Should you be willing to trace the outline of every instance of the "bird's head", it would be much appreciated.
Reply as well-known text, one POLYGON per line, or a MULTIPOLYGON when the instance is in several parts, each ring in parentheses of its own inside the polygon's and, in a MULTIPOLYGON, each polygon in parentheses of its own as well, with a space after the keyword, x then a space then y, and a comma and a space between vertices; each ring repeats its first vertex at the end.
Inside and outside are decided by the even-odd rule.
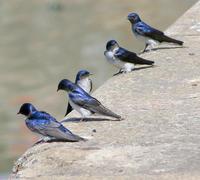
POLYGON ((20 108, 19 112, 16 114, 21 114, 27 116, 27 117, 31 115, 33 112, 37 111, 35 107, 30 103, 24 103, 20 108))
POLYGON ((90 77, 88 76, 92 75, 89 71, 85 70, 81 70, 77 73, 76 78, 76 82, 85 78, 90 77))
POLYGON ((109 40, 106 45, 106 50, 108 51, 112 51, 114 49, 119 47, 118 43, 116 42, 118 41, 113 40, 109 40))
POLYGON ((134 24, 140 22, 141 20, 138 14, 136 13, 130 13, 127 17, 130 22, 134 24))
POLYGON ((58 85, 57 91, 62 90, 69 92, 73 91, 76 87, 76 85, 69 80, 68 79, 64 79, 60 81, 58 85))

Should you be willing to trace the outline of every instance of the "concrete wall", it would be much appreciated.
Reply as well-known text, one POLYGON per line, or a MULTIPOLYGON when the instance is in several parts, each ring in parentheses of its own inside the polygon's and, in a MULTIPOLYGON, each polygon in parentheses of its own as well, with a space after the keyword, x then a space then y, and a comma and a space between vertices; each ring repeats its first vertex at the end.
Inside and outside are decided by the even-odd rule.
MULTIPOLYGON (((125 74, 113 77, 97 90, 94 94, 103 104, 124 117, 124 121, 112 121, 69 123, 64 124, 74 132, 89 139, 89 141, 76 143, 54 143, 37 145, 27 150, 15 164, 13 171, 12 178, 28 179, 26 178, 52 179, 160 179, 200 179, 200 2, 198 2, 167 30, 166 34, 170 35, 185 42, 185 48, 165 49, 144 54, 143 57, 156 61, 156 66, 153 68, 140 69, 129 74, 125 74), (95 128, 96 132, 92 132, 95 128)), ((70 116, 78 116, 74 112, 70 116)), ((161 45, 167 47, 170 45, 161 45)))

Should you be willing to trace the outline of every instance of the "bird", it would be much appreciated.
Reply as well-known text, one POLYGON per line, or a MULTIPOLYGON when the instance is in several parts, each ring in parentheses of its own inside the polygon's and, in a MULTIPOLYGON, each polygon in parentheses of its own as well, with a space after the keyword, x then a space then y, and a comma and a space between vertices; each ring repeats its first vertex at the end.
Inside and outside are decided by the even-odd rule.
MULTIPOLYGON (((89 71, 85 70, 82 70, 78 71, 78 72, 76 76, 75 83, 76 84, 79 86, 88 93, 90 93, 92 90, 93 85, 92 84, 92 80, 88 77, 92 75, 89 71)), ((72 107, 68 102, 67 110, 65 114, 65 116, 70 113, 73 109, 72 107)))
POLYGON ((177 44, 181 46, 182 46, 184 42, 179 40, 174 39, 165 35, 164 32, 163 32, 159 30, 154 28, 142 21, 137 13, 129 13, 127 17, 130 22, 132 26, 132 30, 134 35, 138 38, 144 41, 145 41, 145 47, 143 51, 144 53, 149 45, 150 46, 150 50, 158 43, 160 43, 164 42, 177 44))
POLYGON ((26 116, 27 118, 25 121, 26 125, 31 131, 41 135, 45 138, 42 139, 46 142, 50 140, 54 140, 67 141, 72 142, 85 141, 86 139, 74 134, 66 128, 59 122, 53 117, 49 114, 43 111, 39 111, 30 103, 26 103, 22 104, 18 113, 16 114, 21 114, 26 116))
POLYGON ((62 90, 66 91, 68 92, 69 102, 72 107, 81 114, 83 118, 86 117, 90 116, 95 113, 101 115, 112 117, 120 120, 121 118, 122 117, 118 115, 113 112, 102 105, 98 100, 91 96, 80 87, 74 83, 67 79, 64 79, 59 82, 57 91, 62 90))
POLYGON ((109 40, 106 45, 106 51, 104 51, 104 54, 109 63, 113 64, 115 66, 120 69, 120 72, 131 72, 134 68, 134 64, 147 65, 153 65, 154 63, 154 61, 150 61, 142 58, 138 56, 137 55, 136 53, 129 51, 119 46, 119 45, 116 40, 109 40))

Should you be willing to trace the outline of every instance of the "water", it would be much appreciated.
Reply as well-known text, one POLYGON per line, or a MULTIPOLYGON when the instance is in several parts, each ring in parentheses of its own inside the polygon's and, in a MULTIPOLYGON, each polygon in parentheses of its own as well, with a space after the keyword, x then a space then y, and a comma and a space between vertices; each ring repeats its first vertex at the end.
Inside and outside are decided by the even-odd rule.
POLYGON ((141 1, 127 0, 103 0, 99 1, 87 0, 70 0, 64 1, 52 0, 41 1, 37 0, 19 0, 7 1, 0 1, 0 70, 1 74, 0 79, 1 84, 0 93, 1 97, 0 122, 0 173, 4 174, 9 172, 15 159, 21 155, 26 149, 32 145, 36 138, 33 134, 28 131, 24 124, 24 116, 15 116, 21 104, 25 102, 31 102, 41 109, 46 110, 59 119, 64 117, 66 101, 63 94, 56 92, 58 82, 63 78, 68 78, 73 80, 76 73, 79 69, 87 69, 94 73, 95 88, 100 85, 116 72, 116 69, 107 63, 103 55, 106 41, 110 39, 116 39, 123 46, 131 50, 138 51, 144 47, 133 37, 130 29, 130 25, 126 17, 128 13, 134 11, 139 13, 143 19, 161 30, 165 29, 173 22, 187 9, 197 0, 145 0, 141 1))

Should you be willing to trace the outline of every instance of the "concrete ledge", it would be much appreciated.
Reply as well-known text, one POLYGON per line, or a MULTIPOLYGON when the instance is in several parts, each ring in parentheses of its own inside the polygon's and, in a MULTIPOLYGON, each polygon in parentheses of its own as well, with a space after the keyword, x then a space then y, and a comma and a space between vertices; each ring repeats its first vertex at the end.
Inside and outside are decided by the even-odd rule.
MULTIPOLYGON (((91 138, 88 142, 72 143, 59 143, 43 144, 30 148, 15 164, 13 171, 12 178, 28 179, 26 178, 59 179, 95 179, 160 179, 181 179, 200 179, 200 1, 188 11, 173 25, 165 32, 185 42, 185 48, 167 49, 144 54, 144 58, 155 60, 156 64, 154 68, 141 69, 128 74, 116 76, 110 79, 93 94, 108 107, 125 118, 125 121, 113 121, 70 123, 64 124, 75 133, 91 138), (92 131, 96 128, 96 133, 92 131)), ((78 115, 73 112, 70 116, 78 115)))

